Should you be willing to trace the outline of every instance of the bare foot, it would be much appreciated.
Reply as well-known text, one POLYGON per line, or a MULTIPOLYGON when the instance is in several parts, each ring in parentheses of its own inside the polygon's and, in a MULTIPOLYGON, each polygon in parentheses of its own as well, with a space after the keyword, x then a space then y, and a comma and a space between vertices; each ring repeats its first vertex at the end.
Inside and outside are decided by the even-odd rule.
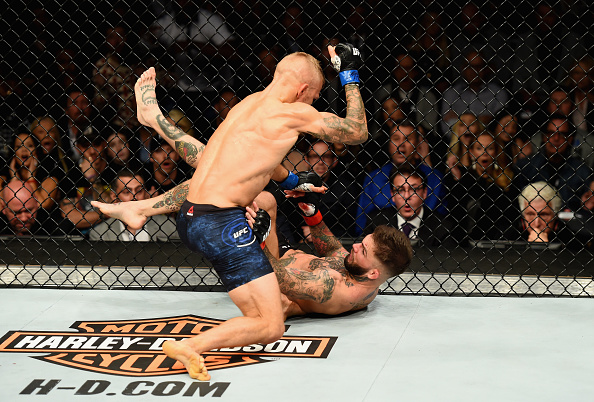
POLYGON ((142 228, 146 222, 147 217, 137 212, 133 206, 133 202, 119 203, 104 203, 96 201, 90 201, 94 208, 99 208, 102 213, 113 218, 120 220, 133 229, 137 230, 142 228))
POLYGON ((162 114, 157 102, 155 89, 156 85, 156 73, 154 67, 151 67, 143 73, 137 81, 134 88, 134 92, 136 97, 137 109, 137 118, 141 124, 154 128, 157 123, 157 116, 162 114))
POLYGON ((204 358, 198 354, 191 348, 182 341, 167 341, 163 343, 163 352, 169 357, 179 361, 185 366, 191 378, 197 379, 201 381, 209 381, 211 377, 208 373, 205 365, 204 358))

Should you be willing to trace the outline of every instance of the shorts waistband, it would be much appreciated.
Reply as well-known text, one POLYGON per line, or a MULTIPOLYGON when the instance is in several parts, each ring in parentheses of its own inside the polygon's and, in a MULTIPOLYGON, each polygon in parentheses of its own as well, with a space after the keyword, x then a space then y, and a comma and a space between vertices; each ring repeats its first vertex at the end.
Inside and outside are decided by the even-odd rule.
POLYGON ((185 214, 193 207, 191 216, 200 216, 208 214, 222 213, 236 210, 245 213, 246 209, 243 207, 220 207, 210 204, 195 204, 185 200, 181 208, 181 212, 185 214))

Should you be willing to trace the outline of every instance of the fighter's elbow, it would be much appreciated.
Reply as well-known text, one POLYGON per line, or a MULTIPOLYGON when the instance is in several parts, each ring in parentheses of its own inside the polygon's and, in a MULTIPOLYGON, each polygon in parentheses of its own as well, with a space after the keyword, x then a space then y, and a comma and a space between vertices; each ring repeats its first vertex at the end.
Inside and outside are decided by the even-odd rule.
POLYGON ((368 130, 366 125, 362 127, 361 127, 356 130, 353 131, 353 135, 349 138, 349 142, 344 142, 350 145, 358 145, 367 141, 369 135, 368 130))

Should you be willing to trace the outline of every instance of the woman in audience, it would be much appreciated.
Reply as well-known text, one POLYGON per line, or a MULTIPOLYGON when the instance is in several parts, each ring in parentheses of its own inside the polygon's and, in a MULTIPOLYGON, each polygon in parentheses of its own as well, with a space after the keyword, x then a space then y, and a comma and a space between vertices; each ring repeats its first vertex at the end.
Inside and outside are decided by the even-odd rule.
POLYGON ((40 146, 36 136, 32 135, 24 126, 16 132, 12 142, 14 153, 8 164, 4 169, 3 177, 6 176, 8 182, 18 180, 29 183, 34 190, 35 196, 40 203, 40 206, 45 209, 50 209, 55 205, 58 194, 58 178, 50 175, 53 170, 52 166, 55 162, 48 159, 42 165, 39 155, 39 150, 40 146))
POLYGON ((461 175, 461 169, 468 168, 471 166, 471 159, 469 151, 469 147, 476 139, 479 134, 485 131, 485 127, 475 115, 471 113, 464 113, 459 118, 457 122, 452 126, 452 130, 450 142, 450 150, 446 158, 446 162, 448 170, 459 179, 461 175))
POLYGON ((528 135, 520 129, 519 117, 514 113, 507 111, 503 111, 493 120, 493 132, 497 140, 502 146, 504 152, 513 166, 518 160, 530 156, 533 152, 533 146, 528 135))
POLYGON ((515 200, 518 192, 512 184, 513 173, 506 156, 493 134, 485 130, 468 146, 469 166, 458 166, 459 176, 451 172, 446 177, 446 183, 449 189, 449 196, 448 203, 452 215, 460 225, 458 229, 466 232, 468 238, 476 240, 485 239, 498 239, 502 238, 518 214, 515 200))

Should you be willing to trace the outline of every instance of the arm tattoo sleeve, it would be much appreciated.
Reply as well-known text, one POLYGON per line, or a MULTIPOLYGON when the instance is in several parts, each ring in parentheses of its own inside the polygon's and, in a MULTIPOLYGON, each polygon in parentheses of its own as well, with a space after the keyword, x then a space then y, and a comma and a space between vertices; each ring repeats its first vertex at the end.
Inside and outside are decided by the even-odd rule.
POLYGON ((162 200, 154 204, 152 208, 157 209, 165 207, 172 212, 179 211, 179 210, 186 199, 189 189, 189 183, 183 183, 166 192, 163 196, 162 200))
POLYGON ((310 227, 310 231, 316 251, 320 256, 328 257, 331 256, 340 256, 344 257, 348 254, 340 242, 332 233, 323 220, 320 224, 310 227))
POLYGON ((290 267, 295 260, 293 256, 283 257, 281 260, 274 258, 266 248, 265 253, 270 260, 280 286, 280 291, 290 299, 312 300, 318 303, 325 303, 331 299, 335 288, 335 282, 330 274, 328 269, 320 267, 310 271, 305 271, 290 267))
POLYGON ((328 142, 344 142, 344 138, 348 138, 349 133, 367 131, 365 110, 362 98, 358 86, 354 85, 346 85, 345 88, 347 103, 346 117, 344 119, 337 116, 333 116, 324 118, 322 133, 309 133, 328 142))
POLYGON ((180 129, 176 127, 172 124, 161 114, 157 116, 157 121, 160 127, 163 131, 166 137, 173 140, 177 140, 186 135, 188 135, 180 129))

